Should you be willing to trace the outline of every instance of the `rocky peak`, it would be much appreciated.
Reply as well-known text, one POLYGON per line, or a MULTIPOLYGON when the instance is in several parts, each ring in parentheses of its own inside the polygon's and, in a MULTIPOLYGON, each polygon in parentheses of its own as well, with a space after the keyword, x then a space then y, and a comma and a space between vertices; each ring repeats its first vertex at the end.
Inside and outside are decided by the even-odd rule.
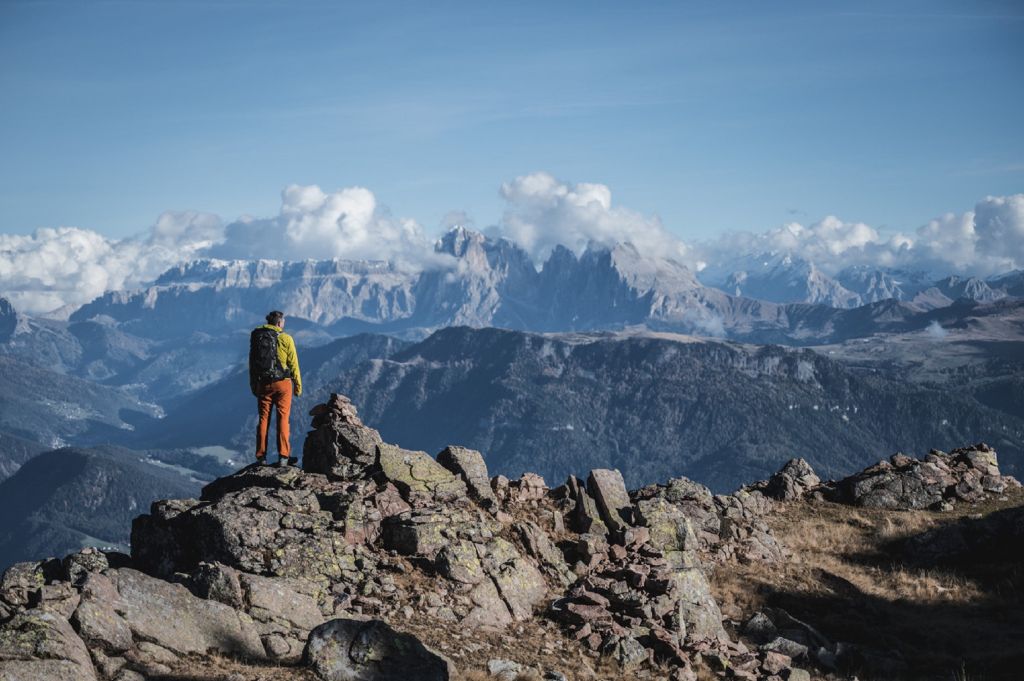
POLYGON ((486 238, 483 234, 460 225, 453 227, 442 236, 435 244, 435 250, 440 253, 448 254, 458 258, 465 257, 470 250, 482 251, 486 242, 486 238))
POLYGON ((783 253, 768 253, 740 258, 735 264, 741 267, 729 273, 720 284, 721 289, 738 296, 745 296, 778 303, 820 303, 839 308, 852 308, 862 304, 861 296, 843 286, 840 282, 826 274, 811 261, 783 253))

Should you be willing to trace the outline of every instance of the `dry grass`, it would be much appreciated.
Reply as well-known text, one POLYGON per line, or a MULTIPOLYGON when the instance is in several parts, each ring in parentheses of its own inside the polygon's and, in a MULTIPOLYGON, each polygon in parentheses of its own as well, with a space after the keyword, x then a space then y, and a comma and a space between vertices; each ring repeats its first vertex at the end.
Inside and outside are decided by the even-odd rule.
POLYGON ((317 676, 310 670, 303 667, 253 664, 228 657, 210 655, 199 658, 188 658, 181 660, 172 673, 161 676, 149 676, 150 681, 319 681, 317 676))
POLYGON ((870 662, 855 670, 861 679, 1019 679, 1024 657, 1024 617, 1022 613, 1022 569, 1017 558, 976 560, 962 564, 909 565, 899 547, 900 541, 967 516, 982 516, 1001 509, 1024 504, 1024 494, 1018 492, 1004 500, 949 512, 900 512, 853 508, 829 503, 796 503, 783 506, 770 522, 781 541, 792 551, 792 558, 783 565, 722 566, 715 571, 711 583, 725 615, 739 624, 763 606, 783 607, 795 616, 814 624, 833 640, 852 642, 881 652, 885 657, 906 663, 879 670, 879 664, 870 662))

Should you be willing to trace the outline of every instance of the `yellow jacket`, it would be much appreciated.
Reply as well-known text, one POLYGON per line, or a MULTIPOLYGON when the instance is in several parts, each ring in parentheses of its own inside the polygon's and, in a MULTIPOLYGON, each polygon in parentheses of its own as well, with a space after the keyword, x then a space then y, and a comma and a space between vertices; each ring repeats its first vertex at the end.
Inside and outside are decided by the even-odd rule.
MULTIPOLYGON (((301 395, 302 389, 301 375, 297 355, 295 344, 293 338, 279 327, 274 325, 264 324, 260 328, 264 328, 271 329, 278 332, 278 342, 277 346, 278 358, 282 367, 289 371, 294 385, 294 396, 301 395)), ((253 392, 255 392, 255 386, 253 386, 253 392)))

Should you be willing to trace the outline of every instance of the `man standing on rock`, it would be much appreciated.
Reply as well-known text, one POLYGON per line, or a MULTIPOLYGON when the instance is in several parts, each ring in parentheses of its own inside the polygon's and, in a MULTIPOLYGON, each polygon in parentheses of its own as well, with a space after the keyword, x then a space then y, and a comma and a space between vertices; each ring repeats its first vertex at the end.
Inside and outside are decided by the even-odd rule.
POLYGON ((277 415, 277 445, 279 456, 278 466, 297 465, 297 459, 290 456, 289 419, 292 396, 301 395, 302 385, 295 344, 291 336, 283 332, 285 318, 283 313, 275 310, 266 315, 267 323, 253 330, 250 339, 249 372, 251 390, 258 399, 258 416, 256 458, 260 465, 266 464, 271 408, 275 408, 277 415))

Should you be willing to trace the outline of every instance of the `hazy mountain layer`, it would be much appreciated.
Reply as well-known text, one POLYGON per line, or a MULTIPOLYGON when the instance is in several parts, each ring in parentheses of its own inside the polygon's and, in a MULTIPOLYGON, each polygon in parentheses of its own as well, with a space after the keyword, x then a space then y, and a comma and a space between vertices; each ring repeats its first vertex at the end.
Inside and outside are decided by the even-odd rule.
MULTIPOLYGON (((382 337, 366 336, 344 340, 311 354, 305 394, 293 410, 293 438, 309 426, 305 410, 332 392, 344 392, 359 404, 367 422, 401 445, 437 452, 453 439, 484 451, 492 470, 512 476, 534 469, 554 481, 596 466, 618 467, 633 485, 680 473, 724 490, 767 473, 792 456, 802 456, 827 475, 841 476, 898 450, 921 453, 936 443, 987 440, 999 447, 1008 471, 1018 470, 1024 446, 1023 354, 989 355, 983 346, 948 342, 941 349, 925 330, 914 353, 931 352, 951 358, 948 364, 917 376, 904 356, 873 360, 850 351, 844 362, 829 358, 847 351, 834 345, 820 352, 745 345, 669 335, 540 335, 490 329, 450 328, 412 346, 387 344, 382 337)), ((242 374, 209 388, 205 399, 187 403, 133 436, 162 447, 222 444, 250 453, 255 410, 242 374)))
POLYGON ((12 476, 0 484, 0 517, 17 522, 6 522, 0 530, 0 568, 16 561, 49 556, 60 556, 84 546, 105 546, 125 550, 128 544, 132 518, 148 509, 151 502, 157 499, 195 496, 200 486, 198 482, 167 468, 140 461, 140 453, 113 447, 100 447, 92 449, 68 448, 43 453, 29 460, 12 476))

